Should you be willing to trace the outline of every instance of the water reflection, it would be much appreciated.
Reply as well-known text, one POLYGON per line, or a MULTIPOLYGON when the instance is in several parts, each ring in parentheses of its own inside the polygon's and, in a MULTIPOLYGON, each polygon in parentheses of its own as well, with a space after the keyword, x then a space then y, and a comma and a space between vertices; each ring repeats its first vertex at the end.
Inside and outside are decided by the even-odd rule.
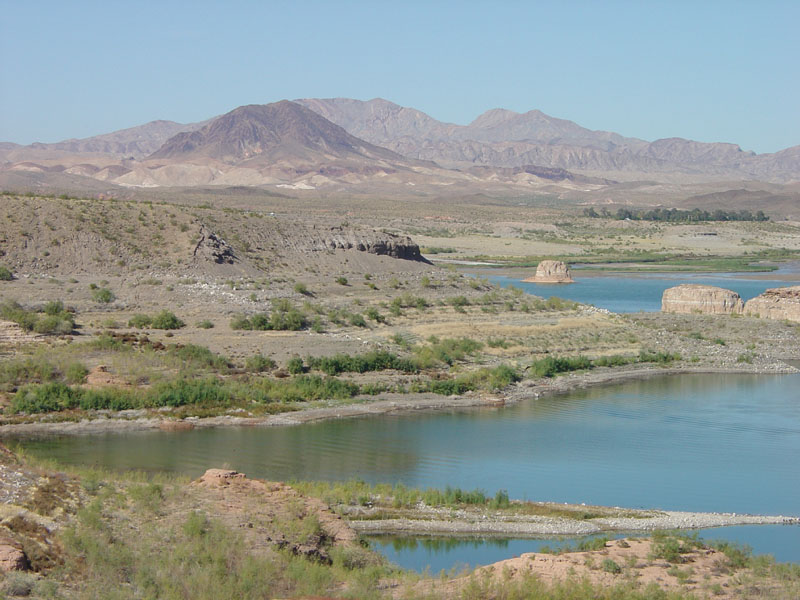
MULTIPOLYGON (((503 560, 526 553, 547 551, 567 547, 575 548, 581 542, 596 536, 546 538, 540 539, 470 538, 458 537, 444 538, 393 536, 367 536, 374 549, 383 553, 392 562, 404 568, 421 572, 428 571, 435 574, 441 571, 459 570, 469 565, 473 567, 503 560)), ((800 562, 800 527, 781 525, 754 526, 750 525, 697 530, 697 534, 704 540, 725 540, 748 546, 757 554, 771 554, 778 562, 800 562)), ((606 536, 614 538, 635 536, 644 534, 620 534, 606 536)))
POLYGON ((796 459, 800 454, 800 404, 795 399, 799 376, 751 376, 711 375, 663 377, 533 400, 503 408, 347 419, 292 427, 211 429, 20 440, 27 452, 77 464, 92 464, 119 469, 163 470, 197 476, 211 466, 235 468, 251 476, 277 480, 303 479, 342 480, 357 478, 370 482, 401 482, 412 486, 480 488, 491 494, 505 488, 513 498, 651 508, 800 515, 800 481, 796 459))

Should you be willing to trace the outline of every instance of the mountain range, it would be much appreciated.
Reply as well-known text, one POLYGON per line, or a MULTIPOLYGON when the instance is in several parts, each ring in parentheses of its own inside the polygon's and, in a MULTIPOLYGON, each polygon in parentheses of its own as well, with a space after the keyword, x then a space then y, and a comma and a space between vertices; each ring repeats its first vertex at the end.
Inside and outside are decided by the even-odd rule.
POLYGON ((610 132, 588 130, 569 120, 553 118, 537 110, 521 113, 503 109, 488 110, 467 126, 441 122, 420 111, 379 99, 367 101, 338 98, 310 99, 244 106, 203 122, 186 124, 163 120, 90 138, 24 146, 0 142, 0 184, 24 179, 74 184, 82 178, 128 187, 219 185, 277 186, 301 191, 336 186, 430 187, 528 189, 554 190, 593 189, 618 181, 653 180, 672 183, 757 180, 779 184, 800 182, 800 145, 770 154, 747 153, 735 144, 699 142, 678 138, 647 141, 610 132))

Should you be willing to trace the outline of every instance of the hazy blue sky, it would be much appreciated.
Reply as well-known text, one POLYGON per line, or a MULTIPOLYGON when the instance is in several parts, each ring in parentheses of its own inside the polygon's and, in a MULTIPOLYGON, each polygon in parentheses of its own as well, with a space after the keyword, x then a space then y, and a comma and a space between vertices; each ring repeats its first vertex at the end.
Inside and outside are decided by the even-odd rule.
POLYGON ((670 136, 739 143, 744 149, 767 153, 800 143, 800 1, 725 1, 459 2, 362 1, 297 2, 153 2, 0 0, 0 140, 26 143, 95 135, 157 119, 192 122, 223 113, 240 105, 306 97, 383 98, 424 111, 437 119, 466 124, 488 108, 503 107, 522 112, 534 109, 596 129, 603 129, 650 140, 670 136))

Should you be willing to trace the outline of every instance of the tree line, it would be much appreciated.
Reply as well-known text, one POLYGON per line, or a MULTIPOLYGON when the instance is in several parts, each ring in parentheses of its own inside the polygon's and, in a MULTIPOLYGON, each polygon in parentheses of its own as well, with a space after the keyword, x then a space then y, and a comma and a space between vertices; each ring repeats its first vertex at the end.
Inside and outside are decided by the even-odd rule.
POLYGON ((629 220, 675 222, 727 221, 754 221, 761 222, 768 221, 769 217, 760 210, 755 213, 745 209, 737 211, 717 209, 713 211, 704 210, 696 208, 690 210, 657 208, 645 210, 641 209, 620 208, 614 213, 610 213, 606 208, 601 208, 599 212, 591 207, 583 210, 584 216, 594 218, 614 218, 618 220, 629 220))

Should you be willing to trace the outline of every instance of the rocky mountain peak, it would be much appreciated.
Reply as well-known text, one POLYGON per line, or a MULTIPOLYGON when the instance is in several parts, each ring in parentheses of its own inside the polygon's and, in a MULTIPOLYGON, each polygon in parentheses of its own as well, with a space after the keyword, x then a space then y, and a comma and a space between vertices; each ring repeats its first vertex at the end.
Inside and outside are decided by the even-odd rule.
POLYGON ((205 157, 234 163, 262 156, 266 157, 277 152, 284 154, 319 152, 335 155, 361 155, 374 154, 399 158, 390 151, 372 146, 357 138, 319 114, 295 102, 285 100, 271 104, 241 106, 219 117, 197 131, 181 133, 168 140, 150 159, 205 157))

